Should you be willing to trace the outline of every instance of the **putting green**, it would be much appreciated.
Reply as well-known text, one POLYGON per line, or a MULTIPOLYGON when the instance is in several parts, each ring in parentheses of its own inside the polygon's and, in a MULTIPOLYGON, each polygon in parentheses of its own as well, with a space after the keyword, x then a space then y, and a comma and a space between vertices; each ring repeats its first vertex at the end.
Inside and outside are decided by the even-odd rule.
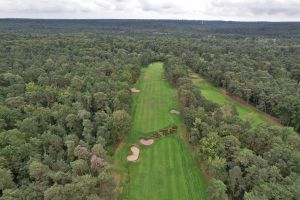
POLYGON ((199 86, 202 95, 208 100, 221 105, 228 104, 235 105, 240 117, 245 120, 249 121, 255 126, 265 123, 281 126, 281 124, 275 120, 275 119, 268 115, 259 111, 254 107, 246 104, 241 103, 228 96, 218 88, 215 87, 197 75, 196 73, 190 72, 190 76, 191 76, 195 85, 199 86))
POLYGON ((115 157, 115 171, 121 175, 119 187, 119 199, 142 200, 197 200, 206 199, 206 183, 201 175, 198 161, 194 156, 181 136, 186 132, 185 126, 181 121, 179 116, 169 113, 172 108, 179 110, 177 99, 177 93, 176 89, 172 88, 168 81, 163 79, 163 63, 153 63, 143 70, 139 82, 134 86, 141 91, 133 94, 133 126, 126 145, 122 149, 115 157), (139 144, 139 137, 150 135, 155 131, 169 127, 174 124, 178 125, 178 130, 176 134, 163 137, 156 139, 152 145, 146 146, 139 144), (140 156, 137 162, 127 162, 126 157, 130 152, 129 148, 131 144, 136 144, 140 149, 140 156))

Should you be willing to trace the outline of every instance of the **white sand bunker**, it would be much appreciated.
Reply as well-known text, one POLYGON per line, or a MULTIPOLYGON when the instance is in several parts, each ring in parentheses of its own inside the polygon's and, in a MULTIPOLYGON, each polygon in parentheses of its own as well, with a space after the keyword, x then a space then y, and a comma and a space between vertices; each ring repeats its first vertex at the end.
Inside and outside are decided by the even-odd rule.
POLYGON ((132 153, 132 154, 127 156, 127 160, 131 162, 134 162, 138 160, 140 151, 137 147, 133 145, 133 147, 132 145, 130 149, 132 153))
POLYGON ((131 88, 131 92, 134 93, 139 93, 141 91, 135 88, 131 88))
POLYGON ((170 113, 178 115, 180 115, 180 112, 174 109, 172 109, 171 111, 170 109, 170 113))
POLYGON ((140 143, 147 146, 152 145, 154 142, 154 140, 152 139, 140 139, 140 143))

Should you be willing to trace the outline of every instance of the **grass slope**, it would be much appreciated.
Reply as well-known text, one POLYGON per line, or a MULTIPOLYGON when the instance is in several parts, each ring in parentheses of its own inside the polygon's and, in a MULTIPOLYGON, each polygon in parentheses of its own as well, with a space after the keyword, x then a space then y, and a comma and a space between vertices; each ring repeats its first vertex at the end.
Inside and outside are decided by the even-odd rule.
POLYGON ((225 94, 219 89, 215 87, 197 75, 197 74, 190 72, 194 83, 195 84, 199 87, 203 96, 210 101, 214 102, 221 105, 228 104, 232 104, 236 106, 238 112, 240 117, 245 120, 249 120, 252 124, 252 125, 257 126, 264 123, 267 123, 279 126, 281 126, 279 122, 278 122, 270 116, 257 110, 255 107, 241 103, 228 96, 225 94))
POLYGON ((187 145, 179 135, 184 134, 186 130, 184 125, 181 121, 179 116, 174 115, 169 112, 171 108, 179 109, 177 102, 177 93, 175 89, 171 87, 167 80, 163 80, 163 68, 162 63, 153 63, 147 68, 143 69, 140 80, 141 81, 134 86, 142 91, 139 93, 133 94, 134 98, 133 109, 133 125, 132 130, 128 139, 128 143, 116 157, 115 162, 118 167, 117 170, 121 175, 121 179, 120 186, 122 191, 118 199, 143 200, 141 199, 154 200, 197 200, 206 199, 206 184, 200 173, 199 165, 196 159, 190 151, 187 145), (173 135, 161 138, 155 141, 154 145, 148 146, 143 146, 138 143, 139 137, 148 135, 157 130, 171 126, 174 123, 179 126, 178 133, 173 135), (140 150, 140 157, 137 163, 127 163, 126 158, 129 152, 129 148, 130 144, 135 144, 139 146, 140 150))

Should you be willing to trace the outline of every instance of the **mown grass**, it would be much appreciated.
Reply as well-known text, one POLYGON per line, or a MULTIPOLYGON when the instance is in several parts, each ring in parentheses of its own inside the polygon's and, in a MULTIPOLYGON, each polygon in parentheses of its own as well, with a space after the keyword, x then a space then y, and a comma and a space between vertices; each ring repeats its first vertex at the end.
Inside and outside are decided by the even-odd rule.
POLYGON ((179 116, 174 115, 169 112, 172 108, 179 109, 177 101, 177 94, 176 89, 172 88, 168 81, 163 79, 163 68, 162 63, 153 63, 143 70, 139 82, 135 86, 142 92, 134 94, 133 111, 133 126, 127 144, 115 158, 116 167, 116 171, 121 174, 120 191, 119 199, 142 200, 197 200, 206 199, 206 184, 200 172, 199 164, 185 142, 179 135, 186 132, 185 126, 181 121, 179 116), (149 146, 143 146, 138 143, 139 138, 150 134, 154 131, 165 128, 173 124, 176 124, 179 128, 176 134, 157 139, 153 145, 149 146), (129 152, 129 146, 134 143, 140 147, 140 157, 137 163, 128 163, 125 158, 129 152))
POLYGON ((235 106, 238 112, 241 119, 250 121, 252 125, 257 126, 261 124, 271 124, 279 126, 281 126, 278 122, 271 117, 259 111, 255 108, 249 105, 244 104, 239 102, 228 96, 218 88, 217 88, 209 83, 205 80, 198 76, 197 74, 190 72, 194 83, 200 88, 201 92, 201 93, 207 100, 211 101, 220 105, 228 104, 233 105, 235 106))

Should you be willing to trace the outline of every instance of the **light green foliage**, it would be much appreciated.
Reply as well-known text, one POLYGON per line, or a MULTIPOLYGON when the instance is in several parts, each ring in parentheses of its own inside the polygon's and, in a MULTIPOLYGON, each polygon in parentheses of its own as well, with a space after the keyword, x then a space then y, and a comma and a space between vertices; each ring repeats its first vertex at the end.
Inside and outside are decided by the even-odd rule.
POLYGON ((80 91, 83 87, 84 81, 80 78, 82 77, 80 77, 76 75, 76 76, 73 77, 71 81, 71 85, 75 90, 80 91))
POLYGON ((208 186, 208 190, 209 198, 207 199, 212 200, 227 200, 228 198, 226 192, 226 186, 222 181, 214 179, 213 179, 209 182, 208 186))
POLYGON ((95 144, 92 148, 91 150, 93 155, 95 155, 99 157, 100 157, 106 154, 105 150, 104 150, 102 145, 100 144, 95 144))
POLYGON ((3 190, 8 188, 12 188, 14 185, 12 178, 12 174, 11 173, 8 169, 0 168, 0 190, 3 190))
POLYGON ((80 175, 80 176, 85 174, 89 172, 89 167, 86 161, 82 159, 77 159, 79 160, 76 160, 70 163, 73 171, 75 174, 80 175))
POLYGON ((46 180, 48 175, 46 174, 50 171, 49 170, 48 166, 45 165, 38 161, 32 161, 29 166, 29 171, 30 177, 38 181, 42 181, 46 180))
POLYGON ((217 154, 217 149, 215 148, 219 145, 218 143, 219 137, 215 134, 213 134, 209 136, 211 137, 206 137, 202 138, 199 142, 198 148, 198 152, 200 156, 201 157, 205 159, 211 158, 215 158, 217 154))
POLYGON ((126 111, 122 110, 118 110, 114 112, 111 119, 111 128, 113 136, 114 137, 120 139, 124 137, 128 132, 130 128, 131 122, 131 118, 129 114, 126 111))

